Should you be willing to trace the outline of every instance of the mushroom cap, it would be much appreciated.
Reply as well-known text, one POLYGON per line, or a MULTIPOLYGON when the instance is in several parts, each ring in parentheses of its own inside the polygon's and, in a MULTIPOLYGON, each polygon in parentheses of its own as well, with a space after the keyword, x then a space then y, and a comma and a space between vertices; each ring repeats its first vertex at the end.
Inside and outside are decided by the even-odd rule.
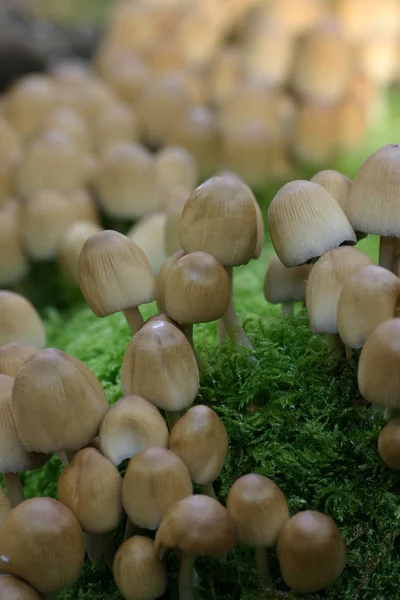
POLYGON ((163 212, 157 212, 143 218, 133 225, 131 229, 128 231, 127 236, 135 242, 142 250, 148 259, 154 274, 157 275, 163 263, 167 258, 164 246, 164 241, 166 226, 166 214, 163 212))
POLYGON ((378 452, 383 462, 391 469, 396 470, 400 470, 400 419, 392 419, 382 429, 378 438, 378 452))
POLYGON ((37 312, 31 303, 24 297, 16 293, 4 290, 0 290, 0 346, 13 342, 25 342, 39 348, 44 348, 46 341, 46 334, 41 320, 37 312))
POLYGON ((255 254, 258 242, 259 223, 253 194, 248 186, 237 177, 233 177, 229 175, 220 175, 211 178, 198 187, 191 195, 186 202, 182 213, 179 238, 180 244, 186 253, 201 251, 207 252, 213 256, 223 265, 229 267, 247 264, 255 254))
POLYGON ((87 221, 99 225, 99 215, 96 203, 95 202, 93 196, 87 188, 79 188, 67 194, 69 202, 72 206, 74 217, 76 221, 87 221))
POLYGON ((165 293, 165 304, 167 313, 176 321, 182 324, 189 324, 209 322, 222 318, 228 308, 231 297, 231 287, 228 274, 219 262, 212 256, 204 252, 193 252, 182 257, 174 264, 167 275, 165 293))
POLYGON ((169 435, 167 426, 165 421, 155 406, 140 396, 130 395, 122 398, 111 407, 105 416, 100 427, 99 440, 101 451, 116 467, 125 459, 130 458, 143 450, 153 447, 167 448, 169 435))
POLYGON ((6 204, 1 206, 2 200, 0 196, 0 286, 8 287, 17 283, 23 279, 28 272, 29 266, 26 256, 24 255, 21 237, 21 214, 19 202, 11 201, 6 199, 6 204))
POLYGON ((76 451, 88 444, 97 434, 101 421, 109 407, 107 399, 101 385, 95 376, 85 364, 61 351, 49 348, 36 353, 21 366, 14 383, 12 398, 12 408, 19 437, 27 450, 41 452, 50 452, 70 450, 76 451))
POLYGON ((156 286, 157 290, 156 299, 157 306, 160 312, 166 313, 165 295, 166 289, 166 284, 169 274, 173 267, 185 254, 183 250, 178 250, 173 254, 166 259, 162 265, 156 279, 156 286))
POLYGON ((335 170, 323 170, 315 174, 310 181, 318 184, 325 188, 338 203, 344 212, 346 213, 346 207, 350 193, 352 182, 348 177, 335 170))
POLYGON ((4 520, 0 529, 0 563, 2 571, 19 577, 29 583, 34 589, 43 594, 52 593, 70 586, 77 580, 84 563, 85 548, 83 535, 80 525, 70 510, 61 503, 51 498, 42 497, 26 500, 10 511, 4 520))
POLYGON ((90 221, 75 221, 67 230, 60 245, 58 254, 60 265, 73 281, 79 284, 79 255, 87 239, 92 235, 101 231, 101 229, 97 224, 90 221))
POLYGON ((0 487, 0 527, 6 515, 10 512, 10 511, 12 507, 9 499, 6 493, 2 487, 0 487))
POLYGON ((275 545, 279 532, 289 518, 289 513, 286 499, 280 488, 269 478, 256 474, 248 474, 236 480, 229 491, 227 499, 227 509, 235 523, 238 534, 238 540, 242 543, 254 547, 271 547, 275 545))
POLYGON ((330 249, 335 248, 344 243, 356 243, 356 237, 348 219, 334 198, 320 185, 307 181, 297 180, 284 185, 278 192, 269 206, 268 217, 272 243, 279 258, 286 267, 294 267, 305 263, 320 256, 330 249))
POLYGON ((375 263, 367 255, 352 247, 345 246, 328 251, 314 264, 308 279, 306 291, 306 305, 312 331, 316 333, 328 333, 333 334, 337 333, 337 315, 339 298, 344 285, 348 282, 351 276, 364 267, 375 263))
POLYGON ((183 552, 198 555, 224 556, 235 546, 237 534, 234 522, 226 509, 216 500, 210 497, 202 495, 191 495, 173 504, 163 517, 155 539, 155 551, 158 556, 162 556, 167 548, 177 548, 183 552))
POLYGON ((204 405, 198 405, 190 408, 177 422, 172 428, 169 441, 169 447, 188 467, 192 480, 199 484, 207 484, 213 482, 220 474, 228 449, 228 439, 226 429, 217 414, 211 409, 204 405))
POLYGON ((39 595, 27 584, 21 580, 11 575, 5 574, 0 575, 0 597, 6 600, 41 600, 39 595))
POLYGON ((388 270, 371 264, 355 272, 343 287, 339 298, 337 310, 337 329, 343 343, 352 348, 361 348, 372 331, 381 323, 394 317, 400 297, 400 279, 388 270))
POLYGON ((129 462, 123 482, 122 495, 124 508, 133 523, 141 527, 153 530, 157 529, 163 516, 170 506, 179 500, 193 494, 193 489, 190 474, 186 466, 180 458, 172 452, 166 449, 153 447, 136 454, 129 462))
POLYGON ((130 105, 119 100, 115 100, 101 110, 96 121, 95 126, 92 130, 93 145, 99 153, 103 152, 114 145, 121 142, 129 142, 138 138, 138 120, 130 105))
POLYGON ((25 361, 39 350, 35 347, 23 342, 11 342, 0 347, 0 373, 13 378, 17 375, 19 369, 25 361))
POLYGON ((302 593, 316 592, 323 589, 340 576, 345 566, 346 548, 341 534, 333 520, 329 517, 316 511, 304 511, 298 513, 288 520, 281 530, 278 539, 278 557, 283 578, 286 584, 295 591, 302 593))
POLYGON ((123 517, 122 500, 122 478, 117 468, 96 449, 87 447, 75 454, 72 460, 63 470, 59 478, 57 491, 59 500, 68 507, 80 523, 84 531, 94 534, 106 533, 116 528, 123 517))
POLYGON ((307 264, 296 267, 287 268, 277 257, 272 257, 267 270, 264 281, 264 295, 266 300, 273 304, 278 304, 288 302, 296 302, 305 301, 306 291, 306 285, 312 266, 307 264))
POLYGON ((155 553, 154 541, 148 537, 140 536, 136 535, 126 540, 119 548, 115 556, 113 564, 113 575, 117 586, 123 597, 127 600, 145 600, 159 598, 164 594, 167 586, 167 575, 165 566, 155 553))
POLYGON ((191 193, 195 188, 198 178, 198 171, 196 162, 192 155, 184 148, 179 146, 166 146, 156 154, 156 170, 158 179, 162 190, 167 191, 177 186, 181 187, 191 193))
POLYGON ((7 96, 6 111, 6 116, 10 122, 15 128, 20 135, 26 137, 40 130, 48 117, 49 113, 55 105, 56 99, 54 84, 49 76, 36 74, 23 77, 12 86, 7 96))
POLYGON ((137 394, 147 399, 156 406, 165 410, 176 411, 186 408, 193 403, 199 388, 199 373, 195 357, 192 348, 183 333, 176 327, 164 321, 155 321, 146 324, 137 332, 128 345, 124 357, 121 373, 121 382, 124 394, 137 394), (161 370, 160 364, 164 365, 161 370))
POLYGON ((87 303, 96 316, 102 317, 155 300, 156 294, 156 288, 155 279, 149 261, 137 244, 127 237, 115 231, 107 230, 90 236, 85 243, 79 257, 79 278, 81 289, 87 303))
POLYGON ((346 210, 353 227, 358 231, 389 237, 400 237, 399 197, 397 193, 400 183, 400 144, 389 144, 373 152, 362 164, 353 182, 346 210))
POLYGON ((358 367, 358 383, 360 392, 365 399, 373 404, 396 409, 400 407, 400 318, 393 318, 378 325, 368 337, 361 352, 358 367))

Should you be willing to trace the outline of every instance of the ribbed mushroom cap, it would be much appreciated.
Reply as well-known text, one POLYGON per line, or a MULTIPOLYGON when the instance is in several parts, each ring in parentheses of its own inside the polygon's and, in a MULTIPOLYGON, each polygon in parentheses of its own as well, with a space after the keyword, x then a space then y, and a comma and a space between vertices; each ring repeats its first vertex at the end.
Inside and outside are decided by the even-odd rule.
POLYGON ((344 212, 346 213, 346 207, 352 184, 351 180, 340 172, 333 170, 323 170, 315 174, 310 181, 318 184, 325 188, 338 203, 344 212))
POLYGON ((125 459, 130 458, 143 450, 153 447, 167 448, 169 432, 165 421, 155 406, 140 396, 130 395, 122 398, 112 406, 105 416, 100 427, 99 440, 101 451, 116 467, 125 459))
POLYGON ((153 530, 157 529, 163 516, 170 506, 179 500, 191 495, 193 491, 191 478, 188 469, 181 459, 172 452, 166 449, 153 447, 143 451, 131 458, 123 482, 122 496, 124 508, 133 523, 141 527, 153 530))
POLYGON ((13 342, 25 342, 39 348, 43 348, 46 342, 45 330, 38 314, 33 306, 27 299, 20 295, 6 290, 0 290, 0 346, 13 342))
POLYGON ((224 268, 213 256, 204 252, 193 252, 182 257, 176 262, 167 275, 165 291, 165 304, 167 313, 176 321, 182 324, 204 323, 222 318, 228 307, 231 296, 231 288, 229 278, 224 268))
POLYGON ((316 511, 305 511, 295 514, 283 527, 278 538, 278 556, 281 570, 285 583, 294 590, 301 593, 309 593, 322 590, 340 576, 345 566, 346 548, 341 534, 333 520, 329 517, 316 511))
POLYGON ((356 243, 356 236, 346 216, 338 204, 328 192, 318 184, 299 180, 284 185, 275 196, 269 207, 268 218, 272 242, 279 258, 286 267, 298 266, 318 257, 330 249, 335 248, 345 243, 356 243))
POLYGON ((308 279, 306 291, 306 305, 312 331, 316 333, 328 333, 333 334, 337 333, 337 317, 339 297, 344 286, 349 280, 352 275, 364 267, 376 264, 367 255, 352 247, 342 247, 327 251, 313 266, 308 279))
POLYGON ((156 279, 156 286, 157 290, 156 301, 158 309, 161 312, 166 313, 165 295, 166 293, 166 284, 170 273, 175 264, 182 258, 185 254, 183 250, 178 250, 167 259, 166 259, 161 267, 156 279))
POLYGON ((51 498, 42 497, 24 501, 9 512, 4 520, 0 529, 0 563, 2 571, 19 577, 27 582, 39 592, 45 594, 55 592, 70 586, 77 580, 83 566, 85 550, 84 539, 80 525, 70 510, 61 503, 51 498))
POLYGON ((366 159, 361 166, 353 182, 346 210, 353 227, 358 231, 390 237, 400 237, 400 223, 399 198, 397 192, 400 185, 400 144, 389 144, 377 150, 366 159))
POLYGON ((396 318, 385 321, 376 327, 367 339, 361 353, 358 368, 358 383, 361 394, 367 400, 373 404, 396 409, 400 407, 400 319, 396 318))
POLYGON ((253 195, 249 187, 238 178, 227 175, 219 175, 208 180, 197 188, 188 199, 182 213, 179 238, 182 248, 188 253, 198 251, 203 251, 209 253, 225 266, 236 266, 248 263, 253 256, 257 245, 258 221, 253 195))
POLYGON ((6 493, 2 487, 0 487, 0 527, 6 515, 10 512, 10 511, 12 507, 9 499, 6 493))
POLYGON ((285 496, 277 485, 269 478, 256 474, 248 474, 236 480, 229 491, 227 499, 227 510, 234 521, 238 532, 238 540, 242 543, 254 547, 271 547, 275 545, 280 530, 289 518, 288 506, 285 496))
POLYGON ((155 548, 157 556, 162 556, 168 548, 176 548, 184 552, 196 555, 224 556, 234 547, 237 537, 235 525, 227 510, 216 500, 210 497, 202 495, 193 495, 183 499, 172 505, 163 518, 155 538, 155 548))
POLYGON ((167 575, 165 566, 155 553, 154 541, 147 537, 137 535, 128 539, 121 545, 116 554, 113 564, 113 575, 117 586, 123 597, 127 600, 152 600, 161 597, 165 592, 167 585, 167 575))
POLYGON ((91 236, 101 231, 101 228, 96 224, 90 221, 75 221, 67 230, 61 242, 58 253, 60 265, 73 281, 79 284, 79 255, 87 239, 91 236))
POLYGON ((54 84, 48 76, 38 75, 30 75, 23 78, 12 87, 7 97, 6 108, 6 115, 19 134, 25 137, 40 130, 54 106, 56 102, 54 84))
POLYGON ((157 175, 161 188, 166 191, 178 186, 186 189, 188 193, 192 192, 196 186, 198 178, 198 172, 196 162, 192 155, 184 148, 177 146, 165 146, 156 156, 156 169, 157 175))
POLYGON ((4 574, 0 576, 0 597, 6 600, 41 600, 39 595, 29 586, 21 580, 11 575, 4 574))
POLYGON ((383 462, 391 469, 400 470, 400 419, 392 419, 382 429, 378 438, 378 452, 383 462))
POLYGON ((180 457, 188 468, 192 479, 197 483, 202 484, 210 483, 219 477, 228 449, 228 439, 225 427, 216 413, 208 407, 203 405, 198 405, 190 408, 172 428, 169 443, 170 450, 180 457))
POLYGON ((147 399, 159 408, 171 411, 176 411, 189 407, 193 402, 199 389, 199 376, 197 364, 192 348, 183 333, 175 326, 163 321, 155 321, 147 324, 133 337, 126 350, 121 371, 121 382, 124 394, 137 394, 147 399), (160 364, 164 365, 161 370, 160 364))
POLYGON ((154 274, 158 273, 163 263, 167 257, 164 247, 164 241, 166 225, 166 214, 163 212, 157 212, 143 218, 133 225, 131 229, 128 231, 127 236, 137 244, 142 250, 148 259, 154 274))
POLYGON ((70 450, 75 451, 80 449, 96 436, 101 422, 109 406, 104 392, 98 380, 85 364, 61 351, 51 348, 36 353, 22 365, 15 379, 13 390, 13 411, 18 433, 24 447, 31 451, 42 452, 50 452, 70 450))
MULTIPOLYGON (((30 268, 27 259, 24 254, 21 237, 22 223, 20 205, 14 201, 8 201, 5 205, 0 208, 0 286, 10 286, 16 284, 24 278, 30 268)), ((0 198, 0 205, 2 204, 0 198)))
POLYGON ((400 279, 388 270, 378 266, 372 265, 363 268, 352 275, 343 288, 338 301, 337 318, 337 328, 342 341, 351 348, 361 348, 370 334, 379 324, 395 317, 396 308, 400 299, 400 279))
POLYGON ((59 500, 70 509, 81 525, 83 530, 89 533, 98 534, 109 532, 117 527, 123 517, 122 500, 122 478, 117 468, 96 449, 87 447, 75 454, 72 460, 63 470, 59 478, 57 491, 59 500))
POLYGON ((155 279, 149 261, 139 246, 127 237, 115 231, 107 230, 93 235, 85 242, 79 257, 79 278, 81 289, 87 303, 96 316, 102 317, 155 300, 156 292, 155 279))
POLYGON ((267 270, 264 281, 264 295, 266 300, 273 304, 278 304, 288 302, 296 302, 305 301, 306 289, 306 285, 312 266, 307 264, 296 267, 287 268, 277 257, 272 257, 267 270))

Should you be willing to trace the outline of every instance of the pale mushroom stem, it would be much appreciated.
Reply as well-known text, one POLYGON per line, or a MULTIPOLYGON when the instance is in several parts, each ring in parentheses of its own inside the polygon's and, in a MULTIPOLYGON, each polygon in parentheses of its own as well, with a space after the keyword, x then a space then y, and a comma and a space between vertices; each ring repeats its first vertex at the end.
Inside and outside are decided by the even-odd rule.
POLYGON ((193 324, 186 324, 181 326, 184 334, 191 346, 195 355, 198 367, 200 368, 204 367, 204 362, 200 356, 197 352, 194 345, 193 338, 193 324))
POLYGON ((133 335, 134 335, 140 330, 144 323, 143 318, 138 307, 132 307, 123 311, 124 315, 133 335))
POLYGON ((194 572, 195 556, 184 552, 181 555, 180 563, 179 578, 179 600, 194 600, 194 572))
POLYGON ((294 302, 285 302, 281 304, 281 314, 284 315, 293 316, 294 312, 294 302))
POLYGON ((224 324, 223 320, 222 318, 217 321, 217 345, 220 346, 223 342, 226 337, 227 337, 227 331, 224 324))
POLYGON ((226 329, 229 334, 233 334, 235 342, 248 348, 252 349, 253 347, 246 335, 239 320, 234 304, 233 299, 233 284, 232 267, 226 267, 226 271, 229 277, 231 285, 231 297, 229 305, 227 310, 223 318, 224 325, 226 329))
POLYGON ((5 483, 7 491, 8 496, 12 507, 14 508, 25 500, 24 492, 22 486, 19 475, 18 473, 4 473, 3 476, 5 483))
POLYGON ((397 238, 393 237, 388 237, 380 236, 379 255, 379 265, 384 268, 390 271, 393 271, 396 255, 396 244, 397 238))
POLYGON ((209 482, 209 483, 201 485, 201 493, 215 499, 217 498, 215 492, 212 482, 209 482))
POLYGON ((257 569, 259 576, 261 586, 263 590, 270 590, 274 589, 274 586, 270 572, 267 553, 266 549, 262 548, 255 548, 255 553, 257 569))
POLYGON ((57 454, 60 460, 64 466, 68 465, 68 459, 65 452, 61 451, 60 450, 57 454))
POLYGON ((94 565, 98 563, 104 555, 109 566, 112 570, 112 566, 115 553, 111 536, 106 534, 85 534, 86 548, 89 558, 94 565))

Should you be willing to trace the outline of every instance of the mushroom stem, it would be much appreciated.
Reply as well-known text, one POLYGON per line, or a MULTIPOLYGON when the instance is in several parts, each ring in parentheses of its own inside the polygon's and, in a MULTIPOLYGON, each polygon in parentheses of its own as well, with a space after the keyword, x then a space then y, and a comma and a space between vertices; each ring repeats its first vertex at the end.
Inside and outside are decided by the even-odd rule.
POLYGON ((195 355, 198 367, 200 368, 204 367, 204 362, 196 351, 193 340, 193 324, 185 324, 181 326, 184 334, 191 346, 195 355))
POLYGON ((181 555, 179 575, 179 600, 194 600, 194 570, 195 556, 191 554, 183 552, 181 555))
POLYGON ((343 348, 343 344, 341 339, 339 335, 337 334, 325 334, 325 338, 329 349, 334 350, 342 350, 343 348))
POLYGON ((68 465, 68 459, 65 453, 66 452, 60 451, 56 453, 58 456, 60 460, 64 466, 68 465))
POLYGON ((124 535, 124 541, 133 536, 139 533, 139 527, 133 523, 131 519, 128 516, 127 519, 124 535))
POLYGON ((104 534, 85 534, 86 545, 87 553, 93 565, 98 564, 102 557, 104 555, 109 566, 112 570, 112 565, 115 552, 111 536, 104 534))
POLYGON ((266 549, 262 548, 255 548, 255 553, 257 569, 259 576, 260 584, 263 590, 270 590, 274 589, 274 586, 270 572, 267 553, 266 549))
POLYGON ((73 459, 76 453, 76 451, 66 451, 64 452, 67 462, 67 464, 71 462, 73 459))
POLYGON ((281 313, 282 315, 286 315, 293 316, 294 312, 294 302, 283 302, 281 305, 281 313))
POLYGON ((220 346, 226 338, 227 336, 227 332, 222 318, 217 321, 217 345, 220 346))
POLYGON ((209 482, 209 483, 201 485, 201 493, 215 499, 217 498, 216 495, 212 482, 209 482))
POLYGON ((346 360, 349 361, 352 359, 353 349, 349 346, 345 344, 344 346, 345 350, 346 360))
POLYGON ((252 349, 253 347, 246 335, 239 320, 234 304, 233 299, 233 284, 232 267, 226 267, 226 271, 229 277, 231 285, 231 297, 229 305, 227 310, 223 317, 224 326, 229 334, 233 334, 235 342, 248 348, 252 349))
POLYGON ((136 307, 132 307, 123 311, 124 315, 133 335, 134 335, 140 330, 144 323, 143 318, 139 310, 140 309, 136 307))
POLYGON ((12 506, 14 508, 25 500, 24 492, 22 486, 19 475, 18 473, 4 473, 3 476, 5 483, 9 499, 12 506))
POLYGON ((389 271, 393 271, 395 261, 396 253, 396 237, 388 237, 380 236, 379 255, 379 265, 384 268, 388 269, 389 271))
POLYGON ((182 415, 181 416, 181 411, 166 411, 166 419, 170 430, 172 429, 174 425, 178 422, 182 415))

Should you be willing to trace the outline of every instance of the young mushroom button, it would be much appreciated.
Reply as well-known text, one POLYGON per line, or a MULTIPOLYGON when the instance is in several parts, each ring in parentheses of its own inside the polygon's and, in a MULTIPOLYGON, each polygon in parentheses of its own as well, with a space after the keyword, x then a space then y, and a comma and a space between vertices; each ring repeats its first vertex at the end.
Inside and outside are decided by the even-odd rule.
POLYGON ((0 346, 13 342, 25 342, 39 349, 44 347, 46 342, 46 336, 44 328, 38 313, 30 302, 22 296, 13 292, 4 290, 0 290, 0 346))
POLYGON ((305 302, 306 292, 306 285, 312 266, 307 264, 296 267, 287 268, 283 264, 277 257, 272 257, 269 264, 264 280, 264 295, 266 300, 273 304, 281 304, 281 314, 293 315, 295 302, 305 302))

